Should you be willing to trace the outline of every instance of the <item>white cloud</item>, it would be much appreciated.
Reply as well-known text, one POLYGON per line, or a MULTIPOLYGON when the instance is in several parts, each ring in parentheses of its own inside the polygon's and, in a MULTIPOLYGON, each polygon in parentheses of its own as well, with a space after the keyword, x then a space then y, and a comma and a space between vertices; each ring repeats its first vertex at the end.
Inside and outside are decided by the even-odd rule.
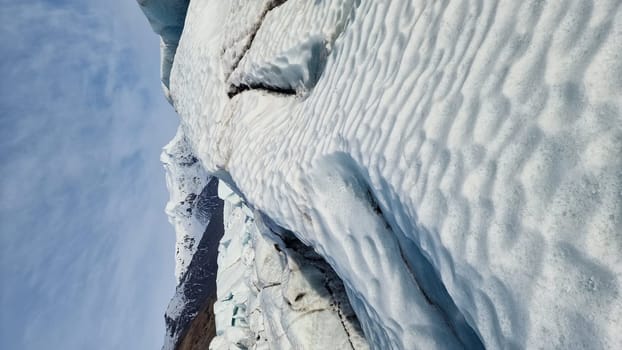
POLYGON ((31 0, 2 5, 0 16, 2 61, 0 65, 0 216, 0 301, 3 311, 0 317, 0 348, 30 349, 53 348, 72 349, 151 348, 159 346, 164 334, 163 317, 164 307, 174 289, 173 260, 174 235, 163 213, 166 196, 164 177, 158 158, 160 148, 175 132, 176 118, 159 91, 158 41, 134 1, 116 0, 104 4, 63 1, 46 4, 31 0))

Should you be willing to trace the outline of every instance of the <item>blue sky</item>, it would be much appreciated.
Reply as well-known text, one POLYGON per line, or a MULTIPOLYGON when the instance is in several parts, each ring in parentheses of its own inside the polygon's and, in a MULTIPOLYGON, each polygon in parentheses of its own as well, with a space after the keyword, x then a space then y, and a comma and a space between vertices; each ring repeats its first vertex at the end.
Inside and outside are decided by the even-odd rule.
POLYGON ((0 240, 0 349, 152 349, 161 347, 164 334, 163 312, 174 291, 174 233, 163 211, 167 196, 163 169, 159 161, 160 148, 173 136, 178 120, 161 93, 159 82, 159 43, 134 0, 60 0, 54 1, 0 0, 0 51, 0 240))

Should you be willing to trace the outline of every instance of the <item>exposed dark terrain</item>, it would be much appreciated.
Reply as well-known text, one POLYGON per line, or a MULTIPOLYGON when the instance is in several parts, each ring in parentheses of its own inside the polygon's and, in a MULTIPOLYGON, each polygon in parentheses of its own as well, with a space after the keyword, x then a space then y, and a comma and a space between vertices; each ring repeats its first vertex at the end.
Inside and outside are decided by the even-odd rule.
POLYGON ((218 179, 214 177, 206 186, 201 193, 196 203, 194 215, 209 216, 209 222, 186 272, 181 279, 176 289, 176 294, 171 302, 171 306, 183 299, 183 309, 176 312, 177 318, 170 314, 173 310, 170 305, 165 316, 167 336, 175 340, 173 349, 206 349, 216 333, 213 305, 216 300, 216 285, 218 246, 224 232, 223 219, 223 202, 218 196, 218 179))

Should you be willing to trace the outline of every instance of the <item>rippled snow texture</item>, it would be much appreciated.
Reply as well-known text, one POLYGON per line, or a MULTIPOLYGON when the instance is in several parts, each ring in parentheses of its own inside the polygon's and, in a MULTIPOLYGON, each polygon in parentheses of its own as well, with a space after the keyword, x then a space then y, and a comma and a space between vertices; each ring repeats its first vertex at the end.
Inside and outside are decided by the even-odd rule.
POLYGON ((171 96, 182 121, 182 129, 205 169, 228 182, 249 204, 294 233, 326 259, 342 279, 368 338, 377 349, 442 348, 465 341, 455 330, 462 318, 488 348, 622 349, 622 155, 622 13, 620 1, 320 1, 290 0, 270 10, 264 17, 246 1, 192 1, 171 74, 171 96), (243 79, 254 79, 252 68, 278 57, 293 57, 298 41, 313 37, 326 42, 327 60, 318 73, 309 65, 301 67, 320 75, 316 85, 304 94, 282 96, 253 88, 228 98, 230 70, 237 66, 243 79), (227 33, 237 30, 249 34, 250 50, 241 45, 223 57, 230 44, 227 33), (438 288, 447 290, 436 308, 425 305, 425 294, 438 288), (419 265, 431 266, 422 277, 412 268, 419 265), (442 312, 456 315, 453 325, 442 312))

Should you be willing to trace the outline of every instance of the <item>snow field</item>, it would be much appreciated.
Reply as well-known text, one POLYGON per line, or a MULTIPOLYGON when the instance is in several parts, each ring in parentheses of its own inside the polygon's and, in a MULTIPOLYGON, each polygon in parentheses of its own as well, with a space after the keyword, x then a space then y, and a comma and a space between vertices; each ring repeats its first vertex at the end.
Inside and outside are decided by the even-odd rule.
MULTIPOLYGON (((443 348, 451 344, 474 342, 470 328, 486 348, 622 348, 622 305, 622 156, 622 12, 619 1, 407 1, 313 2, 290 0, 264 13, 241 1, 231 17, 229 4, 213 1, 191 2, 171 76, 171 97, 182 119, 182 130, 204 167, 241 193, 248 204, 292 232, 326 259, 340 276, 373 349, 443 348), (280 95, 258 87, 229 97, 229 74, 240 81, 269 79, 260 70, 276 66, 285 73, 295 71, 291 61, 319 79, 301 95, 280 95), (325 41, 326 61, 320 68, 296 57, 304 56, 296 39, 325 41), (239 23, 248 23, 250 44, 234 46, 227 37, 239 24, 226 18, 239 18, 239 23), (223 57, 223 46, 234 52, 223 57)), ((305 74, 283 74, 275 85, 297 84, 305 74)))

